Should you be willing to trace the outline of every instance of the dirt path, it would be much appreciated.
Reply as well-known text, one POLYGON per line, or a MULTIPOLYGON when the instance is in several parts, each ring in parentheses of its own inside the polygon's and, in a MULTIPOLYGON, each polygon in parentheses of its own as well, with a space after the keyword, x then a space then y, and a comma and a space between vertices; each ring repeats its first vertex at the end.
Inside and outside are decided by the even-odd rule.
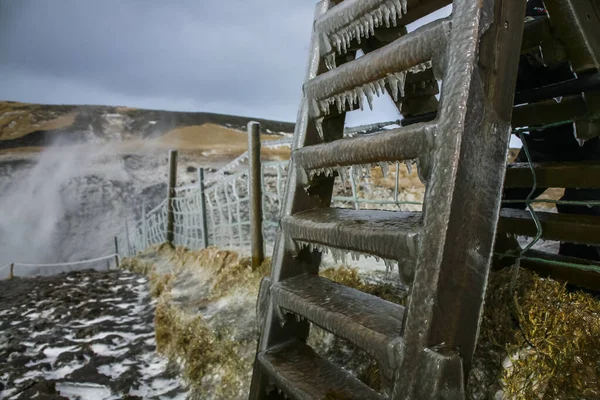
POLYGON ((154 304, 149 296, 146 277, 122 271, 101 272, 88 270, 46 277, 0 281, 0 399, 144 399, 186 399, 187 391, 179 377, 179 368, 168 364, 167 359, 157 354, 154 333, 154 304))

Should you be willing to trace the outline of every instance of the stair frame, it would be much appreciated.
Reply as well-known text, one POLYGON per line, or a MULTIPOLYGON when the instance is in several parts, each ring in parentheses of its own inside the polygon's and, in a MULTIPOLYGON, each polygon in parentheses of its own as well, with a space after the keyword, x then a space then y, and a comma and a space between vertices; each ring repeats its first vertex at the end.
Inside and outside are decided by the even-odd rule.
MULTIPOLYGON (((434 128, 430 149, 418 159, 419 172, 426 182, 423 223, 418 249, 414 280, 406 312, 403 332, 397 332, 402 342, 397 348, 398 364, 393 372, 395 381, 389 389, 392 399, 462 398, 476 342, 499 214, 502 185, 504 180, 515 83, 525 15, 525 1, 505 0, 454 0, 449 43, 446 49, 441 101, 436 119, 430 123, 434 128)), ((258 353, 290 340, 306 341, 310 323, 292 318, 282 322, 269 295, 270 285, 300 274, 319 274, 320 253, 303 248, 299 252, 281 229, 277 237, 273 256, 271 277, 262 281, 258 305, 261 330, 258 353)), ((306 210, 330 206, 334 177, 316 176, 306 191, 307 176, 292 156, 282 214, 282 218, 306 210)), ((303 96, 298 114, 292 152, 322 142, 310 115, 310 100, 303 96)), ((323 122, 324 143, 342 138, 345 116, 333 108, 323 122)), ((313 32, 306 82, 327 71, 319 49, 319 32, 313 32)), ((267 399, 268 377, 256 361, 249 399, 267 399)), ((315 21, 334 5, 332 1, 324 0, 317 5, 315 21)), ((352 51, 337 58, 337 66, 354 58, 352 51)))

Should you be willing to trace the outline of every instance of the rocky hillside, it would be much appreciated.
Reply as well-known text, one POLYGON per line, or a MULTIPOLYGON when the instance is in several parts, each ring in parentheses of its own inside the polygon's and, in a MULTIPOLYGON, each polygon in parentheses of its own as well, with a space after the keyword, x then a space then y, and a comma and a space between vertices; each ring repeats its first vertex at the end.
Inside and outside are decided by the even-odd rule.
MULTIPOLYGON (((41 105, 12 102, 0 102, 0 150, 30 147, 42 147, 54 144, 99 143, 137 139, 150 139, 157 138, 175 129, 180 128, 212 124, 236 130, 244 130, 247 124, 253 118, 207 113, 176 112, 155 110, 146 110, 123 107, 58 105, 41 105)), ((255 119, 261 123, 264 132, 276 134, 293 132, 294 123, 255 119)))
MULTIPOLYGON (((174 148, 180 151, 178 177, 179 184, 196 183, 198 167, 217 169, 247 149, 246 123, 252 118, 203 113, 189 113, 134 109, 122 107, 37 105, 0 101, 0 208, 11 211, 0 215, 0 266, 14 261, 40 263, 74 261, 110 254, 114 248, 113 238, 124 231, 124 219, 139 215, 143 204, 150 210, 166 196, 168 150, 174 148)), ((259 120, 264 133, 263 140, 278 139, 293 132, 293 123, 259 120)), ((264 152, 267 158, 284 158, 289 156, 287 149, 264 152)))

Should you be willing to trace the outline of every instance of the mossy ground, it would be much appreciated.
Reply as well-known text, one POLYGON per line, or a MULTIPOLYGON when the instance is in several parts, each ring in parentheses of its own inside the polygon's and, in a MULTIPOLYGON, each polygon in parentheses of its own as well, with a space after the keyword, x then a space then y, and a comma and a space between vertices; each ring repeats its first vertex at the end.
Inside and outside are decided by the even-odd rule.
POLYGON ((600 399, 600 302, 597 296, 577 290, 569 290, 566 285, 550 279, 544 279, 527 270, 520 270, 514 293, 510 291, 511 269, 491 273, 473 371, 470 377, 469 388, 471 398, 486 399, 502 393, 505 399, 600 399))

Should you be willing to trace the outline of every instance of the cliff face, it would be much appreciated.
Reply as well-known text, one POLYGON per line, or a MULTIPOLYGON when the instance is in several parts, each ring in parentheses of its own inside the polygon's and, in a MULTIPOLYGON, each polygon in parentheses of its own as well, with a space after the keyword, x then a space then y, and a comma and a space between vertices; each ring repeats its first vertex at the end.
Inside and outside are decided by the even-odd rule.
MULTIPOLYGON (((249 118, 203 113, 185 113, 96 106, 48 106, 5 102, 0 104, 0 247, 0 265, 11 262, 60 262, 80 260, 110 254, 114 249, 113 237, 124 232, 124 220, 140 214, 142 205, 152 208, 166 196, 168 149, 179 149, 178 183, 185 184, 196 183, 197 167, 218 168, 247 149, 247 136, 244 130, 249 118)), ((276 139, 293 132, 293 124, 260 120, 263 132, 276 134, 263 136, 263 140, 276 139)), ((275 158, 287 157, 286 151, 269 154, 275 158)))

